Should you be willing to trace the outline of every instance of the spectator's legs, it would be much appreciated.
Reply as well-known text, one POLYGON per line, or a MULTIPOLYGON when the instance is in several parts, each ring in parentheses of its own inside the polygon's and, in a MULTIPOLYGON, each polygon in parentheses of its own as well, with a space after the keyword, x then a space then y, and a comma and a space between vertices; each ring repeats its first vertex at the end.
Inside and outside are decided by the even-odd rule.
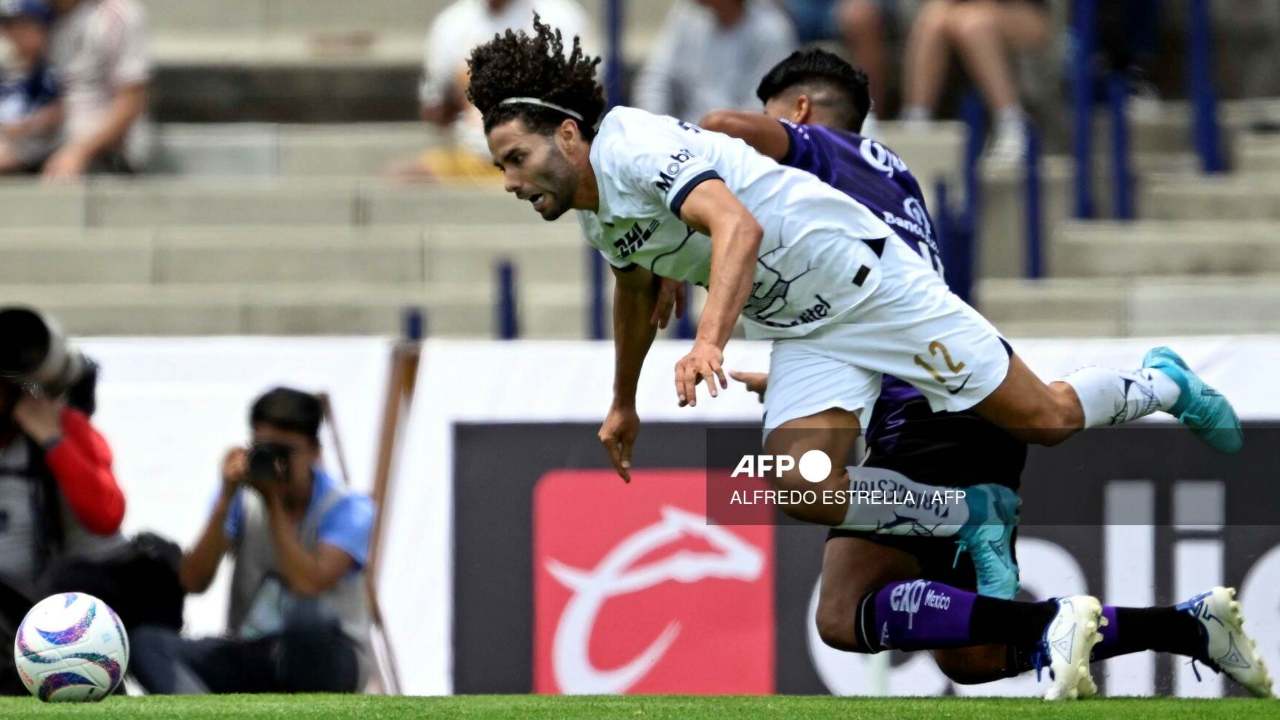
POLYGON ((171 629, 155 626, 142 626, 134 629, 130 636, 131 654, 129 670, 149 694, 204 694, 210 691, 185 661, 186 652, 183 646, 187 642, 171 629))
POLYGON ((873 113, 881 118, 885 108, 888 68, 885 34, 885 18, 876 0, 842 0, 837 9, 837 19, 843 40, 853 60, 868 76, 873 113))
POLYGON ((905 61, 905 107, 903 119, 912 123, 922 123, 932 119, 940 98, 949 67, 950 45, 947 31, 949 14, 955 6, 950 0, 929 0, 920 9, 908 37, 905 61))
POLYGON ((279 673, 280 692, 311 692, 348 693, 358 691, 359 667, 355 645, 343 632, 336 621, 297 623, 288 627, 278 641, 279 673))
POLYGON ((961 56, 968 71, 994 111, 998 112, 1019 106, 1017 90, 1008 58, 1008 49, 1024 50, 1042 45, 1047 38, 1048 22, 1044 12, 1024 3, 1001 4, 990 0, 979 0, 955 5, 948 16, 947 29, 949 37, 961 56))
POLYGON ((142 626, 131 631, 131 656, 130 671, 143 687, 153 694, 238 693, 281 692, 275 652, 280 635, 253 640, 217 638, 185 639, 170 629, 153 626, 142 626))
POLYGON ((1026 150, 1025 113, 1019 100, 1008 51, 1012 49, 1028 49, 1043 44, 1048 34, 1047 17, 1043 11, 1025 3, 999 3, 992 0, 976 0, 955 6, 948 16, 947 33, 962 59, 972 79, 984 96, 995 117, 995 133, 991 153, 993 157, 1010 160, 1021 158, 1026 150))

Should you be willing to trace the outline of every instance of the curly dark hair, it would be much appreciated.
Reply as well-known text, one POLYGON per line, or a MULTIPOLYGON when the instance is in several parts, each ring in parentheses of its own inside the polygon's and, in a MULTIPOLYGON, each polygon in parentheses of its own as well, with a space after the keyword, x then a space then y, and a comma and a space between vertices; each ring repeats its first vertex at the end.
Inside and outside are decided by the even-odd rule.
POLYGON ((568 108, 582 115, 583 121, 575 120, 585 138, 591 139, 605 107, 603 89, 596 78, 596 69, 601 61, 599 57, 590 57, 582 50, 580 38, 574 37, 571 52, 566 55, 561 31, 546 24, 535 14, 533 36, 521 30, 509 30, 473 50, 469 59, 470 79, 468 97, 484 116, 486 133, 495 126, 516 118, 522 119, 532 131, 550 135, 567 117, 557 110, 529 104, 502 104, 503 100, 513 97, 533 97, 568 108))
POLYGON ((769 71, 758 86, 757 95, 763 103, 791 89, 803 86, 819 87, 831 90, 839 95, 833 106, 839 119, 839 126, 854 132, 859 132, 870 110, 869 82, 866 74, 833 53, 816 48, 794 52, 769 71))

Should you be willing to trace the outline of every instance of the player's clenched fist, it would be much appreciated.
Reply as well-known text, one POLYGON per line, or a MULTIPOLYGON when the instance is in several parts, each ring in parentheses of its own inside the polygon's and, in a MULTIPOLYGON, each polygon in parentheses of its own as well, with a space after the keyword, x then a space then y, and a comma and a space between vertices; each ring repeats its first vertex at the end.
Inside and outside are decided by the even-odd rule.
POLYGON ((676 388, 680 406, 696 406, 696 385, 705 379, 711 396, 718 397, 719 389, 728 387, 728 382, 723 369, 723 351, 713 343, 699 340, 695 342, 693 350, 676 364, 675 371, 676 388))
POLYGON ((639 430, 640 422, 634 407, 625 407, 614 404, 610 409, 598 433, 598 438, 608 453, 615 470, 624 481, 629 483, 632 452, 639 430))

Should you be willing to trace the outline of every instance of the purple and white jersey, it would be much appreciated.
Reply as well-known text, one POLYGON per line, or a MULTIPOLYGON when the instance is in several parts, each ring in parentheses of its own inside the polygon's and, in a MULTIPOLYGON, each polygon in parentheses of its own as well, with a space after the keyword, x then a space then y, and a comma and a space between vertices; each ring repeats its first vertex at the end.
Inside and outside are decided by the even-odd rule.
POLYGON ((903 160, 886 146, 874 140, 851 133, 814 125, 797 125, 781 120, 790 138, 789 151, 781 163, 809 172, 867 207, 943 274, 943 267, 934 226, 919 184, 903 160))

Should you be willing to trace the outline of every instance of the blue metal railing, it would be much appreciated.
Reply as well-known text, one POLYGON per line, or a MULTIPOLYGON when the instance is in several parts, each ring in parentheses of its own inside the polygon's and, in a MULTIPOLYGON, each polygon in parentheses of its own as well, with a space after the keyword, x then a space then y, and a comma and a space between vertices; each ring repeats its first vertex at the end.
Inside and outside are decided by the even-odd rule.
POLYGON ((405 340, 413 342, 417 342, 425 339, 426 327, 425 315, 422 309, 418 307, 405 307, 402 313, 402 319, 403 335, 405 340))
POLYGON ((1042 154, 1040 131, 1028 119, 1026 130, 1028 142, 1025 163, 1024 200, 1025 266, 1025 273, 1028 278, 1039 279, 1044 275, 1043 258, 1043 227, 1041 158, 1042 154))
POLYGON ((1134 204, 1134 175, 1131 168, 1130 149, 1130 136, 1127 112, 1129 93, 1129 83, 1127 78, 1119 73, 1112 73, 1107 80, 1107 91, 1110 114, 1112 173, 1112 213, 1115 218, 1123 220, 1133 220, 1136 215, 1134 204))
POLYGON ((607 325, 605 296, 606 286, 606 264, 603 258, 597 250, 591 246, 587 244, 587 270, 589 278, 588 289, 589 294, 587 311, 588 317, 589 337, 594 340, 605 340, 607 333, 607 325))
POLYGON ((513 340, 519 337, 518 309, 516 285, 516 272, 513 263, 508 260, 503 260, 498 263, 496 268, 497 278, 497 328, 499 338, 505 340, 513 340))
POLYGON ((606 56, 605 79, 606 98, 610 107, 625 104, 625 89, 623 79, 624 61, 622 52, 625 14, 624 0, 607 0, 605 16, 607 47, 606 56))
POLYGON ((1217 101, 1213 80, 1213 54, 1211 18, 1206 0, 1190 0, 1189 45, 1190 57, 1189 80, 1189 90, 1193 106, 1193 142, 1200 159, 1202 172, 1217 173, 1225 171, 1217 113, 1217 101))
MULTIPOLYGON (((1077 0, 1074 5, 1073 32, 1074 47, 1071 72, 1074 102, 1075 216, 1084 219, 1095 217, 1092 163, 1093 114, 1099 77, 1094 66, 1097 43, 1097 0, 1077 0)), ((1201 170, 1206 173, 1217 173, 1225 170, 1213 77, 1212 25, 1208 2, 1204 0, 1188 0, 1188 47, 1189 53, 1188 86, 1193 115, 1191 143, 1200 160, 1201 170)), ((1108 106, 1111 129, 1112 213, 1117 219, 1130 220, 1137 216, 1134 198, 1135 177, 1131 164, 1131 140, 1126 110, 1128 102, 1128 80, 1122 72, 1113 72, 1102 79, 1108 106)))
POLYGON ((1093 91, 1093 60, 1096 48, 1096 29, 1097 9, 1096 0, 1078 0, 1074 4, 1071 70, 1072 97, 1074 106, 1073 149, 1075 157, 1074 200, 1074 216, 1081 219, 1093 218, 1095 214, 1093 191, 1092 152, 1093 127, 1092 123, 1093 91))

